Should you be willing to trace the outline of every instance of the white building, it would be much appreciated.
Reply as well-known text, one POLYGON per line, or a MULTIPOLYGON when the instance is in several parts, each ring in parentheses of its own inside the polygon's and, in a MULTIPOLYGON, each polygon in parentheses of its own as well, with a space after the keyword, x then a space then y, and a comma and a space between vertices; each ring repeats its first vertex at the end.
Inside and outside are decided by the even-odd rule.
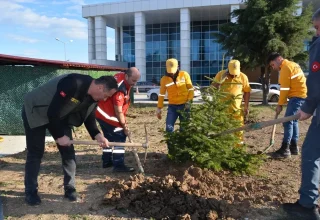
POLYGON ((128 0, 116 2, 83 6, 82 16, 88 20, 88 45, 89 63, 105 65, 113 65, 125 67, 136 66, 142 74, 141 81, 159 80, 165 71, 165 61, 169 58, 177 58, 180 62, 180 68, 190 73, 193 82, 204 85, 209 81, 203 76, 210 76, 222 69, 226 62, 223 62, 225 51, 222 51, 220 45, 214 41, 214 33, 219 31, 219 25, 223 23, 236 21, 236 18, 230 18, 230 13, 235 9, 243 7, 240 0, 128 0), (115 28, 115 47, 116 61, 111 61, 107 60, 107 44, 106 27, 115 28))

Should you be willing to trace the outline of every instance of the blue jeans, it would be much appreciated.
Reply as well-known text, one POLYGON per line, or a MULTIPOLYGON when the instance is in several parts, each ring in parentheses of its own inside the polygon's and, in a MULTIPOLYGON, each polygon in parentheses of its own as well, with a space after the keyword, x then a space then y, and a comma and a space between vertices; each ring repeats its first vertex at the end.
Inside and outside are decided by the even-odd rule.
MULTIPOLYGON (((184 130, 183 129, 183 125, 182 127, 181 122, 184 122, 188 120, 189 116, 189 110, 185 109, 185 104, 180 104, 182 105, 168 105, 168 108, 166 120, 166 132, 170 132, 170 133, 174 131, 174 125, 178 117, 179 117, 180 123, 180 131, 184 130), (184 112, 187 114, 180 114, 184 112)), ((167 142, 168 152, 170 155, 171 147, 167 142)))
MULTIPOLYGON (((292 140, 292 142, 297 143, 299 138, 299 129, 298 120, 295 120, 291 121, 283 123, 284 131, 283 143, 287 143, 290 144, 292 140)), ((294 115, 295 114, 296 114, 304 102, 304 99, 302 98, 292 97, 294 98, 290 98, 289 100, 285 114, 285 117, 294 115)))
MULTIPOLYGON (((115 167, 124 165, 124 160, 125 148, 122 146, 114 146, 114 150, 113 151, 111 147, 105 148, 104 148, 102 156, 102 159, 103 163, 112 163, 115 167)), ((104 137, 108 139, 108 141, 113 142, 126 142, 126 136, 123 130, 115 131, 116 127, 113 126, 100 119, 97 119, 100 125, 104 135, 104 137)))
POLYGON ((299 189, 300 196, 299 203, 303 206, 309 208, 314 207, 319 202, 317 202, 319 195, 318 189, 319 185, 320 159, 320 126, 317 125, 317 116, 313 118, 302 147, 301 162, 301 166, 302 176, 300 190, 299 189))
MULTIPOLYGON (((173 132, 174 130, 174 125, 176 121, 178 118, 179 117, 180 122, 184 122, 184 121, 188 120, 188 115, 183 115, 182 116, 181 112, 186 112, 186 114, 190 113, 188 112, 190 111, 185 109, 185 104, 180 104, 182 105, 168 105, 168 108, 166 120, 166 131, 169 132, 173 132)), ((180 125, 180 131, 182 128, 181 123, 180 125)))

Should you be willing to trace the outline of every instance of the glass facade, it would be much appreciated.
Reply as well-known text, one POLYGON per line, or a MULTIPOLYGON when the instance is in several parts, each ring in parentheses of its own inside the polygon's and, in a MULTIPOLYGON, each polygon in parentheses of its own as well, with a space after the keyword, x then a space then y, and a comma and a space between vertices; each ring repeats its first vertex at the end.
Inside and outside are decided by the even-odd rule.
POLYGON ((124 62, 128 62, 128 67, 132 67, 135 66, 135 39, 134 26, 123 26, 123 60, 124 62))
POLYGON ((223 58, 226 51, 221 49, 221 45, 216 42, 215 39, 214 33, 218 33, 219 25, 228 21, 214 20, 216 21, 197 21, 191 22, 191 60, 190 67, 191 77, 193 84, 205 85, 209 85, 210 81, 205 77, 214 77, 221 69, 225 67, 227 62, 227 58, 225 56, 225 63, 222 67, 223 58))
MULTIPOLYGON (((223 66, 222 63, 225 52, 221 48, 220 44, 216 43, 213 33, 217 33, 219 25, 228 21, 197 21, 191 22, 191 29, 190 38, 191 42, 190 71, 190 75, 194 85, 198 84, 204 86, 210 84, 209 80, 205 78, 205 76, 212 77, 224 67, 226 67, 227 57, 224 58, 225 62, 223 66)), ((169 58, 175 58, 180 62, 180 22, 174 23, 150 24, 146 25, 146 80, 148 81, 159 82, 165 71, 165 61, 169 58)), ((134 26, 123 26, 123 60, 129 63, 129 67, 134 66, 135 64, 135 49, 134 26)))
POLYGON ((154 24, 146 25, 146 74, 147 72, 146 79, 148 81, 159 82, 162 76, 165 72, 165 63, 168 58, 175 58, 180 61, 180 23, 163 23, 161 24, 154 24))

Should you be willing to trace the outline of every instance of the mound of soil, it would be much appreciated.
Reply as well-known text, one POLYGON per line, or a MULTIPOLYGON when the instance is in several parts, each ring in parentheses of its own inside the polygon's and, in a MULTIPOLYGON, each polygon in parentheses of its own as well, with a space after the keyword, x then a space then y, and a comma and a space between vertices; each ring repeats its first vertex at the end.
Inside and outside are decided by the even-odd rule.
MULTIPOLYGON (((253 183, 246 178, 248 182, 242 182, 232 180, 234 177, 228 180, 223 180, 216 174, 209 170, 191 166, 185 172, 180 181, 176 176, 168 175, 163 178, 157 177, 146 177, 140 174, 132 176, 128 182, 120 181, 104 196, 104 204, 115 206, 118 209, 127 209, 147 218, 166 219, 237 219, 247 212, 251 204, 257 197, 250 197, 251 192, 255 188, 253 183)), ((261 203, 274 200, 274 198, 261 196, 261 203)), ((268 189, 262 182, 257 188, 263 194, 263 188, 268 189)))

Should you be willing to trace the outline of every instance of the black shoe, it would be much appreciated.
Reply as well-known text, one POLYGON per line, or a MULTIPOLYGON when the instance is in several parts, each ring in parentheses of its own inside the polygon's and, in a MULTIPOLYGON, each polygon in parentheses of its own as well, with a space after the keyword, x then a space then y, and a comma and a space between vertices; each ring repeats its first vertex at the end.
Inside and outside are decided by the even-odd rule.
POLYGON ((39 205, 41 202, 41 200, 39 196, 38 195, 37 191, 29 193, 26 193, 25 198, 26 203, 31 206, 39 205))
POLYGON ((299 155, 299 149, 296 142, 291 141, 290 146, 290 151, 292 155, 299 155))
POLYGON ((71 201, 77 201, 78 197, 78 194, 74 188, 69 188, 65 190, 65 192, 64 197, 69 199, 71 201))
POLYGON ((309 208, 303 207, 298 201, 295 203, 287 203, 283 204, 283 208, 285 212, 287 212, 288 215, 290 215, 290 219, 294 219, 315 220, 320 220, 319 210, 318 210, 317 206, 312 207, 314 208, 309 208))
POLYGON ((272 153, 272 157, 276 159, 283 158, 287 158, 291 156, 290 150, 289 148, 289 144, 287 143, 282 143, 282 145, 280 149, 272 153))
POLYGON ((114 172, 133 172, 136 170, 132 167, 131 167, 124 165, 120 165, 122 166, 114 166, 113 171, 114 172))
POLYGON ((113 166, 113 163, 111 162, 104 163, 103 161, 102 166, 104 168, 108 168, 113 166))

